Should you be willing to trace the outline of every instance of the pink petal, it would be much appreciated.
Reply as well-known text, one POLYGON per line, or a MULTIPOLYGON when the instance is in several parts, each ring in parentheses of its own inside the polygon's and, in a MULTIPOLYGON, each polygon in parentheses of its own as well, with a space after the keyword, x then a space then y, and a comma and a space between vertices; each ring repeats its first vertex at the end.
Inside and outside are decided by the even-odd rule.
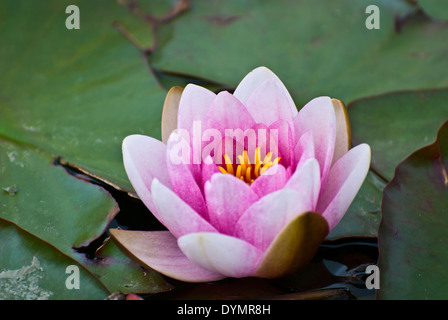
POLYGON ((217 121, 221 124, 224 129, 240 129, 244 130, 250 127, 255 124, 254 120, 243 104, 237 99, 233 95, 226 91, 221 91, 216 97, 213 101, 207 114, 208 116, 217 121))
POLYGON ((190 132, 190 145, 191 149, 190 164, 188 166, 193 174, 195 181, 199 184, 203 184, 202 173, 202 165, 207 157, 211 155, 213 151, 216 152, 221 147, 220 144, 224 133, 224 129, 220 123, 206 115, 201 115, 196 117, 190 132))
POLYGON ((205 88, 192 84, 188 84, 185 88, 180 99, 178 115, 177 127, 181 129, 185 129, 190 131, 194 120, 199 116, 207 114, 207 113, 212 102, 215 99, 216 95, 212 92, 205 88))
POLYGON ((197 130, 194 133, 194 139, 191 145, 193 151, 201 154, 201 159, 204 160, 209 156, 212 156, 212 153, 217 151, 217 149, 221 147, 221 143, 224 136, 225 130, 222 124, 213 119, 208 116, 205 116, 200 119, 201 122, 196 124, 196 125, 201 127, 201 131, 197 130))
POLYGON ((284 93, 284 87, 278 79, 271 79, 265 81, 258 86, 248 98, 245 104, 247 109, 257 123, 263 123, 269 126, 273 123, 281 119, 285 121, 293 127, 293 119, 296 113, 293 113, 290 106, 288 98, 284 93))
POLYGON ((225 163, 223 156, 225 154, 230 158, 231 164, 235 164, 239 163, 238 155, 242 155, 245 148, 243 144, 239 143, 237 138, 229 136, 225 136, 221 141, 218 146, 216 152, 213 157, 214 164, 221 165, 225 163))
POLYGON ((318 161, 320 166, 322 183, 324 185, 331 166, 335 146, 336 132, 336 120, 334 108, 331 99, 328 97, 319 97, 310 101, 302 108, 294 119, 296 134, 300 135, 308 131, 310 131, 313 137, 314 145, 315 157, 318 161))
POLYGON ((254 164, 255 152, 256 147, 260 147, 260 153, 262 160, 266 156, 268 152, 272 152, 272 160, 279 156, 280 142, 288 141, 286 138, 288 134, 284 132, 286 131, 279 132, 278 128, 274 127, 272 131, 266 124, 261 123, 257 123, 250 128, 246 130, 245 134, 249 137, 255 136, 255 139, 236 139, 241 144, 239 145, 243 145, 245 150, 248 150, 250 159, 254 164), (251 131, 255 134, 250 135, 251 131), (252 141, 255 140, 255 143, 252 141))
POLYGON ((294 161, 296 164, 296 168, 302 165, 306 161, 311 158, 315 157, 314 143, 312 134, 309 130, 300 136, 300 137, 294 149, 294 161))
POLYGON ((157 178, 161 183, 170 188, 171 184, 168 173, 166 161, 166 147, 162 142, 151 137, 140 135, 130 135, 123 140, 122 149, 124 166, 131 184, 139 197, 152 213, 157 216, 156 210, 153 204, 151 193, 151 185, 154 178, 157 178))
POLYGON ((270 125, 269 128, 270 132, 278 132, 278 153, 281 158, 281 162, 285 167, 289 167, 292 164, 294 156, 294 136, 290 126, 286 120, 280 119, 270 125))
POLYGON ((300 165, 289 179, 285 186, 285 188, 293 189, 299 192, 306 198, 310 199, 312 206, 310 210, 313 211, 316 209, 317 202, 319 197, 321 185, 320 171, 319 164, 316 159, 310 158, 303 163, 303 165, 300 165))
POLYGON ((257 87, 258 87, 265 81, 273 79, 277 80, 277 84, 282 90, 285 97, 287 97, 288 103, 289 106, 293 115, 297 114, 297 109, 288 91, 277 75, 275 75, 272 71, 265 67, 258 67, 246 75, 236 88, 234 92, 234 96, 238 98, 242 103, 246 103, 249 98, 257 87))
POLYGON ((334 164, 329 173, 327 182, 322 193, 316 210, 321 213, 328 223, 330 231, 337 225, 344 215, 360 188, 369 170, 371 154, 370 147, 366 144, 360 144, 350 150, 345 154, 334 164))
POLYGON ((169 231, 132 231, 115 229, 111 229, 111 234, 123 247, 143 265, 151 268, 167 276, 181 281, 192 282, 206 282, 219 280, 225 278, 223 275, 207 270, 190 261, 179 248, 176 238, 169 231))
POLYGON ((268 194, 281 189, 284 187, 287 180, 287 176, 286 169, 281 165, 276 165, 271 167, 267 170, 261 175, 254 180, 250 187, 260 198, 268 194))
POLYGON ((219 170, 217 165, 213 162, 213 160, 211 156, 209 156, 205 159, 207 160, 202 164, 201 172, 202 170, 202 185, 204 186, 206 182, 210 180, 212 176, 216 173, 220 173, 221 174, 220 170, 219 170))
MULTIPOLYGON (((254 163, 256 147, 259 147, 261 159, 264 159, 268 152, 272 152, 272 160, 279 156, 279 135, 278 131, 269 129, 265 124, 255 124, 250 128, 243 130, 239 129, 228 131, 228 133, 222 141, 220 145, 221 147, 218 154, 227 154, 234 164, 239 162, 237 155, 242 155, 244 150, 248 151, 248 154, 250 163, 254 163)), ((220 158, 214 157, 215 162, 218 164, 222 163, 220 158)), ((287 134, 284 134, 280 137, 287 140, 287 134)))
MULTIPOLYGON (((183 139, 181 135, 177 134, 177 132, 173 132, 168 139, 167 148, 166 161, 169 175, 173 191, 182 199, 187 203, 197 212, 205 218, 207 214, 207 208, 200 188, 191 170, 191 164, 184 162, 190 160, 183 158, 176 158, 176 154, 177 146, 179 146, 183 139)), ((185 145, 187 145, 187 141, 185 141, 185 145)))
POLYGON ((209 212, 209 220, 212 225, 217 228, 220 232, 228 234, 233 234, 236 223, 240 217, 249 206, 259 198, 246 183, 232 175, 228 174, 217 174, 212 177, 210 181, 206 183, 204 188, 209 212))
POLYGON ((156 179, 154 179, 151 189, 155 206, 159 215, 159 221, 177 238, 188 233, 199 232, 217 232, 217 230, 195 211, 185 202, 171 190, 167 188, 156 179))
POLYGON ((192 233, 184 236, 178 239, 178 244, 180 248, 189 259, 203 268, 215 273, 222 274, 229 277, 233 277, 237 278, 250 276, 255 271, 262 253, 262 252, 250 244, 242 240, 226 235, 215 233, 192 233))
POLYGON ((272 241, 283 228, 287 224, 298 215, 304 212, 312 210, 312 201, 297 191, 290 189, 283 189, 269 194, 262 198, 247 209, 236 224, 235 232, 235 236, 247 241, 263 251, 267 249, 272 241))

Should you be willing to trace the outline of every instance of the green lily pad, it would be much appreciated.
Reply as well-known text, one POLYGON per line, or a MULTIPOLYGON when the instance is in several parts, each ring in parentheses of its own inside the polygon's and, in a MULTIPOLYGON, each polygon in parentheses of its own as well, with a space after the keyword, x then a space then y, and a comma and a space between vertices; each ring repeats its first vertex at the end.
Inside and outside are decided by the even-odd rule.
MULTIPOLYGON (((138 265, 124 259, 124 255, 117 249, 109 248, 104 257, 93 261, 86 260, 84 256, 76 252, 73 248, 85 246, 104 233, 109 223, 114 217, 118 210, 116 203, 102 188, 84 181, 78 180, 66 173, 62 167, 53 165, 51 157, 45 153, 27 146, 20 145, 0 139, 0 170, 2 174, 0 200, 0 218, 10 221, 40 239, 44 241, 62 253, 80 262, 98 277, 111 292, 118 290, 127 293, 134 289, 147 292, 169 291, 170 287, 159 274, 152 272, 144 273, 138 265), (131 279, 133 284, 129 286, 131 279)), ((0 265, 4 264, 4 257, 0 254, 0 265)))
POLYGON ((87 271, 74 260, 61 253, 51 246, 10 223, 0 219, 0 242, 9 244, 1 247, 0 279, 0 300, 41 300, 54 299, 59 300, 102 299, 106 298, 109 292, 92 274, 87 271), (67 266, 75 266, 79 271, 79 288, 68 289, 66 285, 67 278, 71 276, 73 272, 66 273, 67 266))
POLYGON ((123 138, 130 134, 139 133, 160 138, 160 126, 161 112, 166 91, 160 87, 147 64, 146 55, 116 28, 116 22, 120 22, 140 37, 145 27, 151 38, 149 26, 131 25, 129 21, 140 20, 124 6, 112 1, 95 1, 83 0, 75 2, 80 12, 80 29, 67 30, 65 22, 69 15, 64 10, 74 1, 46 0, 42 1, 2 1, 0 5, 0 27, 2 34, 0 41, 0 67, 2 74, 0 81, 0 135, 38 147, 55 156, 61 156, 64 161, 76 166, 121 189, 128 191, 133 190, 122 165, 121 145, 123 138))
POLYGON ((109 238, 104 245, 99 248, 96 253, 97 259, 93 261, 85 259, 85 257, 78 257, 86 267, 103 282, 107 284, 108 289, 113 292, 119 291, 125 294, 130 293, 141 293, 146 294, 170 291, 173 287, 157 272, 151 269, 142 267, 137 263, 127 257, 109 238))
POLYGON ((1 217, 12 222, 88 267, 109 290, 157 292, 170 289, 162 277, 154 272, 143 272, 139 266, 124 260, 121 252, 108 245, 108 254, 91 262, 72 248, 85 246, 103 233, 119 209, 114 201, 102 188, 70 177, 63 168, 51 165, 54 158, 62 157, 61 162, 70 164, 120 189, 133 191, 122 165, 121 142, 125 136, 136 132, 160 137, 160 118, 165 92, 152 74, 142 47, 151 45, 153 40, 148 23, 117 2, 80 0, 76 2, 80 12, 80 29, 67 30, 65 22, 69 15, 65 9, 72 1, 45 0, 38 3, 30 1, 3 1, 0 5, 0 27, 2 31, 0 42, 0 67, 3 71, 0 96, 0 167, 2 174, 1 217), (125 264, 127 275, 123 274, 125 264))
POLYGON ((62 252, 68 255, 72 253, 74 247, 86 246, 94 239, 100 236, 119 210, 115 202, 102 188, 69 176, 62 167, 52 165, 52 158, 40 151, 0 139, 0 169, 2 173, 1 185, 4 191, 0 193, 0 218, 10 221, 56 247, 62 252))
POLYGON ((340 99, 346 103, 362 97, 403 89, 438 88, 448 85, 446 74, 448 63, 446 58, 448 26, 432 21, 421 14, 409 15, 417 9, 407 2, 400 0, 371 1, 333 0, 321 1, 308 0, 300 1, 283 0, 269 2, 256 0, 204 1, 193 1, 189 10, 171 22, 158 28, 159 47, 151 57, 151 63, 156 70, 183 75, 192 75, 222 83, 233 88, 253 68, 263 65, 277 73, 291 93, 299 108, 314 97, 325 95, 340 99), (373 4, 377 5, 380 11, 380 29, 367 30, 366 25, 366 7, 373 4), (397 18, 407 16, 404 22, 397 18))
POLYGON ((362 99, 349 104, 347 108, 351 124, 353 145, 363 142, 368 143, 372 150, 371 168, 386 179, 390 180, 394 174, 395 167, 413 151, 424 146, 435 139, 437 129, 448 117, 448 89, 424 90, 392 93, 376 97, 362 99))
MULTIPOLYGON (((118 20, 113 21, 113 27, 118 31, 125 37, 134 45, 142 51, 148 50, 155 44, 153 33, 151 30, 151 25, 143 18, 132 12, 132 7, 128 1, 118 0, 116 2, 121 5, 127 10, 129 14, 124 13, 125 10, 117 10, 117 12, 120 12, 120 16, 118 20)), ((110 4, 114 6, 116 4, 110 4)))
POLYGON ((326 238, 326 240, 335 240, 343 238, 376 238, 378 234, 378 229, 381 218, 381 206, 382 192, 385 186, 385 182, 370 170, 361 188, 344 216, 340 222, 330 233, 326 238))
POLYGON ((448 121, 439 130, 436 142, 419 150, 411 155, 397 167, 394 179, 385 187, 383 202, 383 218, 380 225, 379 234, 379 250, 380 288, 378 292, 378 299, 448 299, 448 279, 446 275, 446 269, 448 265, 448 240, 446 233, 448 226, 448 128, 448 121))
POLYGON ((431 17, 438 20, 448 20, 448 2, 444 1, 422 0, 418 0, 418 3, 421 8, 431 17))

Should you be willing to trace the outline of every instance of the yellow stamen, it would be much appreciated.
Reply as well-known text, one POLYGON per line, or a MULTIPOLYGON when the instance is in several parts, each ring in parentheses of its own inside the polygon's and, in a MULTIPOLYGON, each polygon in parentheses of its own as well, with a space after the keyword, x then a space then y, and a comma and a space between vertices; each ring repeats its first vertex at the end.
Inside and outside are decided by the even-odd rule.
POLYGON ((264 173, 272 164, 272 162, 270 162, 266 164, 261 168, 260 172, 260 175, 264 173))
POLYGON ((257 162, 255 166, 254 173, 255 177, 258 177, 260 174, 260 168, 262 164, 261 162, 257 162))
POLYGON ((224 154, 224 159, 226 166, 227 172, 231 174, 234 174, 234 171, 231 159, 230 158, 227 154, 224 154))
POLYGON ((224 159, 224 165, 218 167, 220 171, 224 174, 231 174, 245 182, 249 184, 253 183, 255 179, 264 173, 271 167, 279 164, 281 158, 279 157, 275 158, 272 162, 273 152, 268 152, 262 161, 261 156, 260 148, 258 146, 255 150, 254 159, 254 163, 250 163, 249 154, 247 150, 244 150, 242 154, 237 156, 238 161, 238 165, 236 167, 236 172, 234 172, 234 167, 231 160, 229 156, 225 154, 223 155, 224 159))
POLYGON ((218 167, 218 168, 222 173, 227 174, 228 173, 223 167, 219 166, 218 167))
POLYGON ((238 155, 238 158, 241 164, 240 163, 241 167, 241 175, 245 176, 243 175, 245 175, 247 166, 246 165, 244 161, 244 159, 242 155, 238 155))
POLYGON ((272 165, 277 165, 279 162, 281 158, 282 157, 277 157, 272 163, 272 165))
POLYGON ((246 168, 246 164, 243 163, 241 166, 241 175, 244 177, 246 173, 247 167, 246 168))
POLYGON ((251 169, 253 168, 249 167, 248 167, 246 171, 246 182, 248 182, 248 183, 252 180, 251 177, 251 169))
POLYGON ((260 149, 258 146, 255 151, 255 164, 259 164, 257 163, 261 162, 261 154, 260 149))
POLYGON ((241 165, 239 165, 237 166, 236 175, 234 175, 238 178, 242 177, 241 176, 241 165))
POLYGON ((243 151, 244 162, 248 167, 250 164, 248 155, 248 151, 246 150, 243 151))
POLYGON ((265 157, 263 161, 263 164, 266 164, 270 162, 272 157, 272 152, 269 152, 265 157))

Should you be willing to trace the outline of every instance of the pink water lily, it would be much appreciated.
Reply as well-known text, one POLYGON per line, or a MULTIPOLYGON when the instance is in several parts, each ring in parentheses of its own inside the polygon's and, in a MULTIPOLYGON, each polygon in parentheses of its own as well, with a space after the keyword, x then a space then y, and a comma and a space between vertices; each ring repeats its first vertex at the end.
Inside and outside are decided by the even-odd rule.
POLYGON ((191 83, 183 89, 175 87, 167 94, 162 117, 162 141, 143 135, 130 135, 123 141, 123 154, 125 169, 137 195, 168 231, 129 231, 114 229, 110 232, 119 245, 142 264, 170 277, 184 281, 201 282, 218 280, 227 277, 253 277, 273 278, 288 274, 308 263, 325 237, 341 220, 365 179, 370 163, 370 147, 362 144, 350 149, 350 129, 345 106, 338 100, 323 96, 313 99, 298 111, 285 86, 273 72, 263 66, 249 73, 240 83, 232 95, 226 91, 217 94, 191 83), (250 146, 247 135, 227 137, 228 129, 246 133, 251 130, 258 135, 250 146), (174 162, 173 154, 178 156, 181 149, 183 155, 174 162))

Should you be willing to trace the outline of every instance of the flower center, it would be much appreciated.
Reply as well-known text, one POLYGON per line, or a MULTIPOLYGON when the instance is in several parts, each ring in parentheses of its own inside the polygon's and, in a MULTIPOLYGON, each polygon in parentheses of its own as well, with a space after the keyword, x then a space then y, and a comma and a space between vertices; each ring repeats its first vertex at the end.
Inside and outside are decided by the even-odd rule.
POLYGON ((253 164, 250 162, 248 152, 247 150, 244 150, 242 155, 238 155, 239 164, 235 167, 232 163, 232 161, 228 155, 226 154, 223 155, 224 159, 224 165, 217 165, 220 171, 225 174, 231 174, 240 179, 244 181, 250 185, 255 179, 261 175, 270 167, 274 165, 278 164, 281 158, 278 157, 272 161, 272 152, 267 153, 263 160, 261 160, 260 148, 258 146, 255 151, 254 160, 253 164))

